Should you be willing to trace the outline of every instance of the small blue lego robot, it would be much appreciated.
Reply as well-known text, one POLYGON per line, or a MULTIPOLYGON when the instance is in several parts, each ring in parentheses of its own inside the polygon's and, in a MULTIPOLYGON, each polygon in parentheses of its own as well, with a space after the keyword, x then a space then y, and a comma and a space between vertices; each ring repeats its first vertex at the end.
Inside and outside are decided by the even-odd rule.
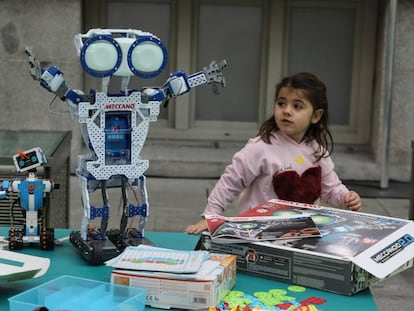
POLYGON ((54 228, 47 228, 46 219, 46 211, 45 200, 46 194, 59 187, 50 180, 38 179, 36 175, 37 168, 47 163, 46 158, 41 148, 37 147, 24 151, 20 151, 13 156, 13 162, 18 173, 28 172, 26 179, 18 179, 11 181, 6 180, 0 181, 0 199, 5 199, 9 192, 18 193, 19 203, 24 217, 23 221, 24 223, 23 228, 10 228, 9 233, 9 250, 19 250, 23 248, 24 242, 33 243, 39 243, 42 250, 54 250, 54 228))
POLYGON ((29 48, 26 48, 33 78, 40 81, 40 85, 67 103, 73 118, 79 120, 82 137, 89 151, 88 155, 81 156, 77 172, 79 179, 84 213, 80 231, 74 231, 70 236, 71 242, 91 264, 100 264, 122 252, 126 246, 147 243, 144 238, 144 228, 149 212, 149 206, 144 173, 149 167, 148 160, 141 159, 141 152, 147 136, 150 122, 156 121, 159 114, 160 106, 167 104, 169 99, 189 92, 192 88, 205 84, 211 84, 215 92, 226 85, 222 70, 227 65, 225 61, 213 62, 201 71, 188 76, 182 71, 173 72, 162 87, 135 89, 127 88, 132 75, 145 79, 156 77, 165 69, 167 62, 167 51, 161 40, 151 33, 130 29, 91 29, 85 34, 75 35, 75 45, 83 68, 91 76, 102 79, 102 91, 92 90, 87 94, 81 91, 72 89, 67 86, 62 72, 54 65, 44 70, 29 48), (123 212, 119 228, 107 230, 109 215, 109 202, 107 192, 108 187, 120 187, 122 192, 123 212), (99 207, 90 205, 88 193, 94 192, 97 188, 101 188, 103 205, 99 207), (140 204, 134 205, 128 201, 127 190, 131 187, 139 188, 140 204), (121 90, 115 94, 108 92, 110 80, 114 76, 121 76, 121 90), (89 229, 89 220, 101 217, 101 227, 97 229, 89 229), (126 223, 136 217, 140 217, 137 228, 126 223))

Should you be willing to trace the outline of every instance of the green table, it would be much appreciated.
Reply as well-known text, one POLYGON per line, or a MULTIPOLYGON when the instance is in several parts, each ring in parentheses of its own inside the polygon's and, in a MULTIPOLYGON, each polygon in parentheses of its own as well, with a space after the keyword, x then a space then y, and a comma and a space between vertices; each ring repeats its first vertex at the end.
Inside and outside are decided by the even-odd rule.
MULTIPOLYGON (((51 259, 51 264, 48 271, 44 276, 34 279, 5 283, 0 283, 0 310, 5 311, 9 310, 8 298, 26 290, 62 275, 68 275, 108 282, 110 281, 110 274, 113 268, 105 266, 91 266, 78 254, 76 249, 67 240, 62 246, 58 246, 52 251, 43 251, 35 247, 25 247, 21 252, 28 254, 47 257, 51 259)), ((377 308, 369 289, 350 297, 307 288, 305 292, 299 293, 294 293, 294 297, 299 301, 312 297, 322 298, 326 300, 318 310, 331 311, 375 311, 377 308)), ((182 250, 193 250, 198 240, 198 236, 181 233, 151 232, 147 232, 147 236, 156 246, 182 250)), ((249 295, 259 291, 268 291, 272 289, 286 289, 290 284, 279 282, 238 273, 234 290, 242 291, 249 295)), ((69 235, 70 230, 56 230, 56 237, 58 238, 69 235)), ((5 236, 9 229, 5 227, 0 227, 0 235, 5 236)), ((147 306, 146 310, 158 310, 147 306)))
MULTIPOLYGON (((60 188, 51 194, 47 193, 46 200, 48 226, 56 228, 68 228, 69 224, 69 186, 70 164, 70 144, 72 135, 72 131, 53 131, 31 130, 0 130, 0 181, 5 179, 12 180, 16 178, 23 179, 26 177, 26 173, 17 174, 13 162, 13 155, 16 154, 18 149, 24 151, 36 147, 40 147, 43 151, 47 159, 47 163, 39 169, 37 176, 40 178, 52 179, 55 184, 59 184, 60 188)), ((10 193, 8 199, 0 200, 0 225, 8 226, 12 224, 11 207, 18 195, 14 193, 10 193)), ((19 215, 17 205, 13 215, 19 215)))

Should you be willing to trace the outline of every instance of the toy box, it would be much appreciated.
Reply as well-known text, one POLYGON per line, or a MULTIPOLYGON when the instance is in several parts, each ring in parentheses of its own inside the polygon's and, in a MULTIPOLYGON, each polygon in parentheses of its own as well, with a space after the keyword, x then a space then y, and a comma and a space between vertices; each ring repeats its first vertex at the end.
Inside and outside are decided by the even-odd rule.
POLYGON ((147 290, 146 304, 156 308, 198 309, 205 308, 218 304, 225 295, 234 287, 236 279, 236 256, 224 254, 213 254, 210 258, 203 263, 199 272, 192 274, 180 274, 131 270, 116 269, 111 272, 111 282, 117 284, 126 285, 143 288, 147 290))
POLYGON ((40 309, 40 307, 45 307, 49 310, 64 310, 79 311, 90 310, 113 311, 129 310, 130 311, 142 311, 145 307, 145 302, 146 290, 139 288, 134 288, 103 282, 69 276, 63 276, 9 298, 10 307, 10 311, 31 311, 40 309))
POLYGON ((322 233, 322 237, 257 242, 235 243, 221 243, 212 239, 208 233, 202 235, 196 249, 208 249, 211 252, 225 253, 237 255, 237 271, 254 275, 346 295, 352 295, 381 280, 408 268, 412 267, 414 254, 414 225, 412 221, 313 205, 279 200, 270 200, 247 212, 242 216, 271 216, 292 214, 301 215, 310 215, 322 233))

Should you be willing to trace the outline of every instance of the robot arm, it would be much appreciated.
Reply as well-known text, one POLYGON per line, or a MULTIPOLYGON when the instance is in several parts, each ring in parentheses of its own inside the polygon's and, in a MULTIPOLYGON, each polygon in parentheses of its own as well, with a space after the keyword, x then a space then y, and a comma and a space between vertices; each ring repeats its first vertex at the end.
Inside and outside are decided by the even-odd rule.
POLYGON ((65 95, 68 89, 66 85, 65 80, 63 76, 63 74, 60 70, 60 69, 55 66, 50 66, 47 71, 42 69, 42 73, 40 77, 40 82, 41 86, 48 90, 48 91, 53 93, 63 100, 65 99, 65 95))
POLYGON ((29 58, 29 63, 31 68, 30 72, 34 80, 40 81, 40 85, 50 92, 54 94, 59 97, 63 101, 68 100, 72 103, 77 104, 82 101, 91 101, 91 96, 83 94, 83 92, 76 90, 71 89, 67 87, 63 72, 59 68, 55 66, 51 66, 46 70, 42 68, 40 63, 34 55, 30 47, 25 47, 25 51, 29 58))
POLYGON ((179 71, 172 73, 169 75, 169 79, 167 81, 164 85, 165 93, 166 91, 167 96, 172 97, 178 96, 186 93, 190 91, 191 88, 189 84, 188 78, 185 72, 183 71, 179 71))
POLYGON ((219 94, 219 86, 225 87, 225 79, 223 75, 223 70, 227 65, 226 61, 223 60, 219 62, 213 61, 207 66, 203 68, 203 70, 193 74, 187 77, 183 71, 178 71, 170 74, 170 77, 164 87, 166 88, 166 92, 169 97, 173 97, 181 95, 188 92, 193 88, 202 85, 206 83, 212 85, 214 93, 219 94))
POLYGON ((213 91, 215 94, 219 94, 219 87, 225 87, 225 79, 223 75, 223 70, 227 65, 226 61, 224 60, 218 62, 212 61, 209 66, 203 68, 203 70, 189 76, 188 77, 184 71, 179 71, 171 73, 167 81, 161 89, 146 89, 143 91, 149 98, 149 100, 163 101, 167 101, 172 97, 179 96, 188 92, 193 88, 207 83, 212 85, 213 91))
POLYGON ((46 70, 41 67, 40 63, 34 55, 29 47, 25 47, 25 51, 29 58, 29 63, 31 68, 30 72, 34 80, 40 81, 40 85, 49 91, 55 94, 63 100, 68 88, 66 85, 65 80, 62 73, 58 67, 54 66, 50 67, 46 70))

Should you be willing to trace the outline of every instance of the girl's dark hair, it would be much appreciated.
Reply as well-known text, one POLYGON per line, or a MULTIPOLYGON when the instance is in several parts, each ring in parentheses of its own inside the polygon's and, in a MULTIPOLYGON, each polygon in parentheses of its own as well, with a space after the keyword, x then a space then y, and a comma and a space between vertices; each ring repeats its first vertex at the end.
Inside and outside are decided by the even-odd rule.
MULTIPOLYGON (((289 87, 302 90, 307 99, 312 103, 314 111, 318 109, 323 109, 323 113, 319 121, 315 124, 311 124, 304 137, 305 142, 309 142, 315 139, 319 146, 314 154, 318 162, 322 157, 327 157, 333 152, 333 141, 332 136, 328 128, 328 104, 326 94, 326 85, 313 74, 306 72, 301 72, 283 79, 280 83, 276 85, 275 100, 276 101, 282 87, 289 87)), ((279 131, 273 115, 261 125, 258 135, 267 143, 270 144, 270 137, 273 131, 279 131)))

